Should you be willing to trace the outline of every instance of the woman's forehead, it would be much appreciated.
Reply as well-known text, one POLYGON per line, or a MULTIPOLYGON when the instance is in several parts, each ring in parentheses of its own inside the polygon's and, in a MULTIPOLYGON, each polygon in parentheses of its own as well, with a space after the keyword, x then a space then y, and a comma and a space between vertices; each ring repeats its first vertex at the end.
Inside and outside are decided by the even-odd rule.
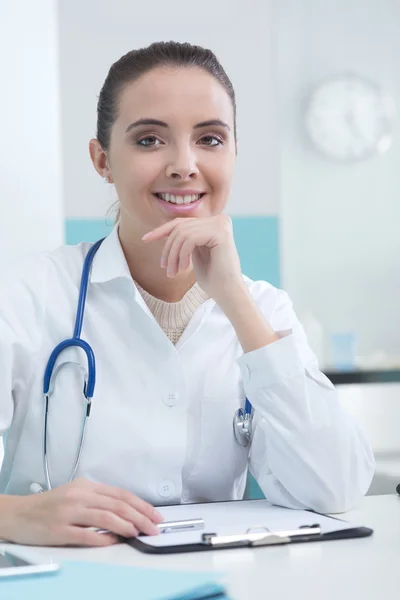
POLYGON ((155 118, 166 121, 180 117, 196 122, 211 119, 218 119, 233 122, 233 109, 230 97, 220 82, 207 72, 199 68, 164 68, 155 69, 143 75, 135 81, 126 85, 121 94, 119 106, 119 121, 130 122, 140 118, 155 118))

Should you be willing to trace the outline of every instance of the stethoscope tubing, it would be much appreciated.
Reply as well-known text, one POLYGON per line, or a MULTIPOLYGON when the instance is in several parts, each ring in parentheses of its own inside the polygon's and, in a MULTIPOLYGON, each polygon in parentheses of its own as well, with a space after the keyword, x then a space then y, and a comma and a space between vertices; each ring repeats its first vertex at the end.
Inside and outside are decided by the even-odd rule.
MULTIPOLYGON (((84 381, 83 393, 86 400, 86 408, 81 431, 80 440, 73 467, 68 481, 71 482, 75 478, 80 461, 86 433, 87 421, 90 415, 91 406, 94 395, 96 380, 96 364, 95 357, 92 347, 86 341, 81 339, 82 329, 91 268, 95 254, 104 240, 104 237, 93 244, 86 255, 82 271, 73 337, 63 341, 54 348, 50 356, 45 370, 43 382, 43 391, 45 403, 44 416, 43 447, 43 466, 46 485, 48 490, 52 490, 52 485, 48 461, 48 422, 49 402, 52 392, 51 386, 53 373, 56 362, 62 352, 68 348, 77 347, 83 350, 87 359, 87 376, 84 381)), ((244 410, 240 408, 235 414, 233 423, 235 436, 240 446, 246 446, 250 443, 251 435, 252 405, 246 397, 244 410)), ((31 487, 37 485, 33 483, 31 487)))

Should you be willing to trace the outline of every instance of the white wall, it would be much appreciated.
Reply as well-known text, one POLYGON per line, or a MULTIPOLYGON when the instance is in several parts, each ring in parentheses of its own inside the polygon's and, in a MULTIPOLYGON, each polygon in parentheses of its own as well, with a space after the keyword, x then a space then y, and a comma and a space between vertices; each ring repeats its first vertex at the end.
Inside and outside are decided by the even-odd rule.
POLYGON ((400 414, 400 384, 391 384, 382 384, 346 385, 338 386, 339 399, 343 405, 359 422, 363 427, 372 445, 376 461, 376 472, 368 494, 388 494, 395 493, 396 487, 400 482, 400 436, 399 432, 400 414))
POLYGON ((115 198, 111 186, 105 186, 91 165, 88 153, 88 141, 95 133, 97 96, 111 64, 129 50, 147 45, 154 41, 166 40, 187 41, 209 47, 216 53, 237 88, 239 152, 235 185, 229 208, 231 214, 253 214, 274 215, 278 210, 278 176, 276 146, 276 106, 274 76, 274 59, 271 41, 269 2, 260 0, 243 1, 239 0, 204 0, 200 3, 188 3, 181 0, 138 2, 130 0, 70 0, 59 4, 62 108, 64 188, 67 217, 84 218, 102 218, 115 198))
POLYGON ((32 2, 28 0, 2 0, 0 4, 0 68, 2 84, 0 98, 1 132, 0 155, 0 203, 2 215, 0 222, 0 270, 10 264, 13 259, 27 252, 54 248, 64 241, 62 196, 59 95, 58 80, 58 42, 56 4, 55 0, 43 0, 32 2))
POLYGON ((351 165, 338 165, 321 157, 313 150, 304 133, 303 112, 306 100, 313 87, 322 79, 348 70, 365 75, 390 90, 399 106, 400 102, 400 34, 400 3, 395 0, 340 0, 334 1, 308 0, 276 0, 280 121, 281 181, 282 284, 291 295, 300 314, 310 308, 322 322, 327 332, 342 330, 355 330, 360 338, 360 354, 370 354, 380 349, 400 358, 400 232, 400 132, 397 128, 394 144, 386 156, 351 165))

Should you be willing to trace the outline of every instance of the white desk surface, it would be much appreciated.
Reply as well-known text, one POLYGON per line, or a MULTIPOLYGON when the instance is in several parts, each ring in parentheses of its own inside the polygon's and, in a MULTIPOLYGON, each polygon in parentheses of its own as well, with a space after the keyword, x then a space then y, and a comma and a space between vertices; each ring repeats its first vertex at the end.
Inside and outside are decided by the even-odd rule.
POLYGON ((368 538, 288 545, 279 547, 240 549, 169 555, 146 555, 124 544, 104 548, 88 549, 42 548, 36 549, 55 560, 72 560, 93 561, 165 569, 216 571, 226 573, 229 593, 233 600, 301 599, 342 600, 381 600, 398 597, 400 580, 400 497, 396 495, 366 496, 360 508, 346 513, 341 517, 374 529, 374 534, 368 538))

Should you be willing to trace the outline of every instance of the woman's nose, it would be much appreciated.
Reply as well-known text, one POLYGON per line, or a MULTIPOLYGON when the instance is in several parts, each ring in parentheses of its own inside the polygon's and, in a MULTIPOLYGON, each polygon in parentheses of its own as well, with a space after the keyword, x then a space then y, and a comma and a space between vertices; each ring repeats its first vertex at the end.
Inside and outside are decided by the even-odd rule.
POLYGON ((196 177, 199 173, 195 154, 186 149, 176 154, 168 165, 166 171, 167 177, 179 180, 192 179, 196 177))

